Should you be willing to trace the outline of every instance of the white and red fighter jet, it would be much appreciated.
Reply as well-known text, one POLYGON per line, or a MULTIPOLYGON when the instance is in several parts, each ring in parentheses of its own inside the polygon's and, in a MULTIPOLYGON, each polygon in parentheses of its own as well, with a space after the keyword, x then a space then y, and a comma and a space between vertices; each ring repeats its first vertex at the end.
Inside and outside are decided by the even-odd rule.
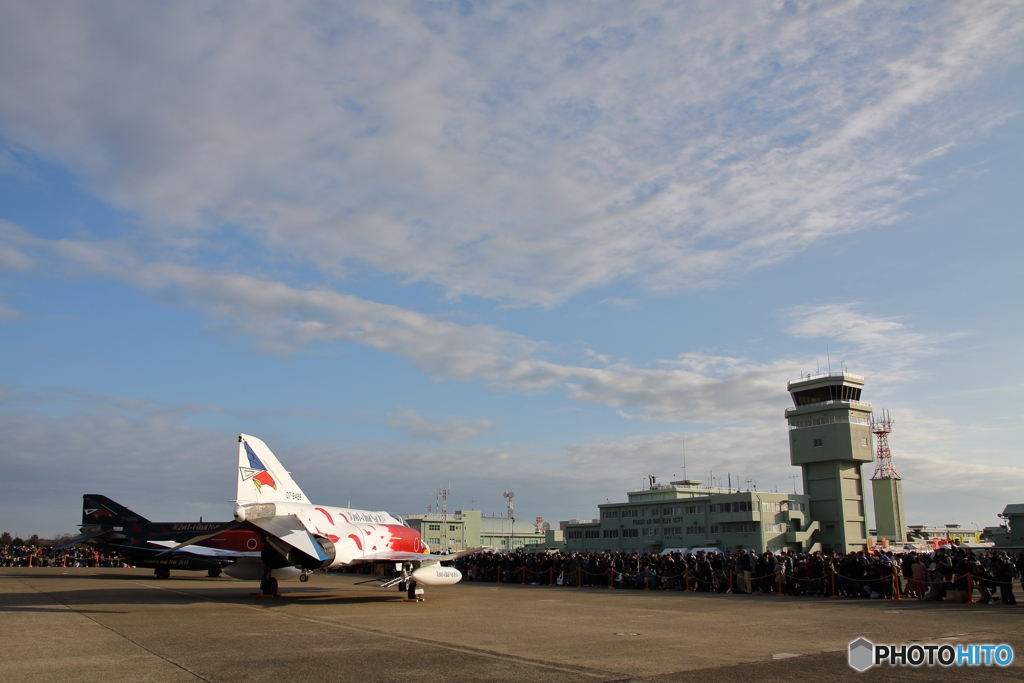
POLYGON ((417 585, 451 585, 462 579, 459 570, 439 564, 484 549, 476 548, 449 555, 434 555, 418 534, 400 518, 387 512, 324 506, 312 504, 262 440, 242 433, 239 438, 237 488, 233 521, 223 525, 212 533, 195 537, 166 552, 171 552, 230 529, 247 528, 260 534, 264 542, 259 557, 233 567, 232 577, 261 581, 261 592, 266 595, 277 595, 277 579, 295 573, 305 582, 309 572, 319 569, 370 563, 387 563, 394 566, 399 575, 382 586, 397 586, 407 591, 409 600, 418 600, 423 591, 417 585))

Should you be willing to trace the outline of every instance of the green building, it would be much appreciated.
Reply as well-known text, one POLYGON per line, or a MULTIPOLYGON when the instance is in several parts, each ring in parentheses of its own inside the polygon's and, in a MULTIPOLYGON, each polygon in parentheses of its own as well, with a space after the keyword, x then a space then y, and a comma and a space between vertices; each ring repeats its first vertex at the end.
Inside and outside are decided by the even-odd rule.
POLYGON ((448 514, 432 513, 402 515, 410 527, 417 531, 434 552, 447 550, 456 552, 470 548, 485 546, 498 550, 522 548, 533 550, 561 547, 561 532, 542 532, 526 520, 515 520, 505 517, 488 517, 475 510, 459 511, 448 514))
POLYGON ((681 548, 719 548, 723 550, 754 549, 759 551, 767 549, 779 552, 789 549, 802 552, 815 551, 811 538, 818 526, 807 520, 808 496, 794 494, 765 493, 707 486, 701 480, 681 480, 628 492, 627 502, 598 505, 600 518, 596 520, 573 520, 561 523, 567 551, 652 552, 681 548))

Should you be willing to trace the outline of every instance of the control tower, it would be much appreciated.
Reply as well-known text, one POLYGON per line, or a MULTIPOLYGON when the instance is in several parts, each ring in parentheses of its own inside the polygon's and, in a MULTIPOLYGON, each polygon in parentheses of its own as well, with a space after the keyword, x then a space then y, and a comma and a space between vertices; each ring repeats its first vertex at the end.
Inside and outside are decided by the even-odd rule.
POLYGON ((827 372, 789 381, 787 388, 793 399, 794 407, 787 409, 785 414, 789 425, 791 463, 802 468, 805 495, 809 496, 809 518, 819 523, 814 539, 823 551, 841 553, 866 549, 868 532, 865 514, 865 493, 866 483, 861 464, 873 461, 870 422, 871 404, 860 401, 864 378, 844 372, 827 372))

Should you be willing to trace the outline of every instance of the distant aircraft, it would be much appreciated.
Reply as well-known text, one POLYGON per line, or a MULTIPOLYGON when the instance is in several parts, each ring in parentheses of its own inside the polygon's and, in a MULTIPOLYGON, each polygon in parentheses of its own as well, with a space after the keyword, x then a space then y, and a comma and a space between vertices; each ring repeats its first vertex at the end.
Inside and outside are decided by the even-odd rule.
POLYGON ((456 569, 439 564, 484 549, 476 548, 449 555, 433 555, 418 533, 397 516, 386 512, 313 505, 263 441, 243 433, 239 438, 237 488, 233 522, 229 522, 206 534, 199 535, 170 549, 176 551, 235 529, 245 529, 260 534, 263 540, 258 576, 254 570, 251 579, 261 579, 261 590, 264 595, 276 595, 278 591, 277 571, 294 568, 302 571, 304 581, 307 573, 319 569, 371 563, 391 565, 398 573, 396 577, 383 583, 382 588, 396 585, 407 592, 407 600, 419 600, 423 591, 417 585, 451 585, 461 580, 461 573, 456 569))
MULTIPOLYGON (((168 578, 171 570, 207 571, 211 577, 219 576, 222 571, 230 576, 241 574, 243 578, 249 575, 248 563, 259 560, 262 543, 260 535, 249 531, 229 531, 210 535, 202 546, 193 546, 189 550, 165 555, 165 550, 199 533, 208 533, 223 526, 223 522, 153 522, 105 496, 98 494, 84 494, 80 535, 65 542, 58 550, 80 543, 90 543, 118 553, 132 566, 155 569, 155 577, 162 579, 168 578)), ((296 577, 299 572, 292 570, 291 574, 296 577)))

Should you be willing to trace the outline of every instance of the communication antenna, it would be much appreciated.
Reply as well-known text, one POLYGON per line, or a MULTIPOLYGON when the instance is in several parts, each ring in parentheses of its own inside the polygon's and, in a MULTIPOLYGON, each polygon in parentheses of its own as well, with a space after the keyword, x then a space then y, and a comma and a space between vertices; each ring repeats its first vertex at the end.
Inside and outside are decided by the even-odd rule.
POLYGON ((789 478, 793 480, 794 494, 797 494, 797 480, 799 479, 799 475, 790 475, 789 478))
POLYGON ((887 410, 883 410, 879 418, 872 417, 870 428, 876 439, 877 444, 876 459, 876 470, 870 479, 902 479, 893 463, 890 449, 888 443, 888 435, 892 430, 893 421, 890 417, 887 410))
POLYGON ((513 505, 514 492, 510 491, 502 494, 508 501, 507 509, 508 511, 508 517, 511 521, 508 549, 510 553, 513 549, 514 539, 514 523, 515 521, 513 505))
POLYGON ((829 373, 831 376, 831 369, 830 356, 828 344, 826 344, 826 348, 828 367, 829 373))
POLYGON ((685 441, 685 435, 682 439, 682 455, 683 463, 682 467, 683 475, 683 479, 686 480, 687 479, 686 468, 686 464, 685 441))
POLYGON ((449 488, 438 488, 437 493, 441 500, 442 541, 442 547, 447 551, 449 547, 447 533, 448 535, 447 514, 447 499, 451 492, 449 488))

